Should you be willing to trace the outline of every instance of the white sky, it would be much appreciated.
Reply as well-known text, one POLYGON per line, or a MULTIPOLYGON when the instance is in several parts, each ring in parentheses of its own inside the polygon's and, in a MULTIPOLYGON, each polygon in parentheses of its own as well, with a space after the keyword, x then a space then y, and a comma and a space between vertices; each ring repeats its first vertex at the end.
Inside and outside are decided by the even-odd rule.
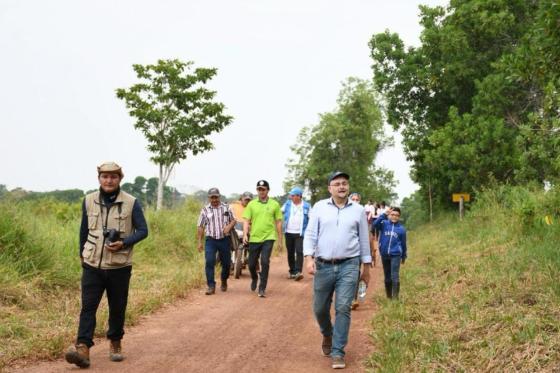
MULTIPOLYGON (((370 80, 372 74, 368 43, 372 35, 387 29, 398 33, 407 45, 417 45, 420 32, 418 4, 444 5, 448 0, 354 0, 338 1, 316 0, 299 1, 233 0, 196 1, 104 1, 41 1, 3 0, 0 4, 0 184, 38 191, 73 188, 90 189, 97 187, 95 166, 104 160, 116 160, 124 169, 126 182, 139 175, 147 177, 157 176, 157 167, 151 163, 142 134, 134 129, 123 102, 116 98, 114 89, 129 86, 136 81, 131 65, 154 63, 159 59, 175 58, 194 61, 196 66, 219 68, 211 86, 236 120, 222 132, 213 136, 215 150, 182 161, 168 182, 183 191, 194 185, 205 189, 215 185, 226 195, 254 189, 257 180, 264 178, 270 182, 272 195, 281 194, 286 171, 285 164, 291 154, 290 149, 301 127, 318 122, 318 114, 333 110, 342 81, 352 75, 370 80)), ((408 177, 409 167, 398 145, 379 156, 378 163, 394 171, 399 183, 397 190, 401 199, 417 188, 408 177)))

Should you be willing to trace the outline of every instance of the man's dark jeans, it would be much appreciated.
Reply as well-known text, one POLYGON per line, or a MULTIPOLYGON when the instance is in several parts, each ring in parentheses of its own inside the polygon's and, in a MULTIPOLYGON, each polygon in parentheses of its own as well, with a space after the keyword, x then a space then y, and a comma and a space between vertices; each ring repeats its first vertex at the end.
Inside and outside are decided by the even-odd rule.
POLYGON ((216 263, 216 253, 218 251, 222 269, 221 274, 221 280, 227 280, 230 271, 231 261, 231 241, 229 236, 222 239, 215 239, 210 237, 206 237, 205 246, 205 270, 208 287, 215 287, 216 284, 214 276, 216 263))
POLYGON ((293 275, 298 273, 302 273, 303 261, 303 237, 299 234, 295 233, 285 233, 285 239, 288 257, 289 273, 293 275))
POLYGON ((268 240, 258 243, 249 243, 249 269, 253 280, 258 279, 258 275, 256 269, 257 262, 260 256, 260 270, 261 268, 260 277, 259 290, 266 290, 267 283, 270 263, 270 258, 271 254, 274 244, 275 240, 268 240))
POLYGON ((93 338, 96 325, 96 312, 105 290, 107 295, 109 310, 109 328, 107 332, 107 338, 111 340, 121 340, 124 334, 124 329, 125 313, 127 304, 129 285, 132 268, 131 266, 115 269, 105 270, 92 267, 84 264, 82 273, 81 284, 82 303, 77 340, 77 343, 83 343, 90 347, 94 345, 93 338))

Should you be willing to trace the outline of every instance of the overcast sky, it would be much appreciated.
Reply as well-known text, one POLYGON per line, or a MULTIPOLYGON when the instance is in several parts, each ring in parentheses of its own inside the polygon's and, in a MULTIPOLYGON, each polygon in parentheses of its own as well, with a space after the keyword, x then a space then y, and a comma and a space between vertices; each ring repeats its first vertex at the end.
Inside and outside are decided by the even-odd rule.
MULTIPOLYGON (((318 114, 333 110, 342 81, 351 76, 372 79, 371 61, 367 43, 373 34, 389 29, 398 33, 407 45, 418 45, 420 32, 418 4, 445 5, 447 0, 349 0, 343 1, 309 0, 268 1, 264 0, 164 1, 88 1, 82 0, 52 1, 1 0, 0 5, 0 159, 0 184, 38 191, 73 188, 90 189, 97 187, 96 165, 105 160, 114 160, 123 166, 126 182, 139 175, 147 177, 157 176, 157 167, 151 163, 142 134, 134 129, 123 103, 115 97, 115 88, 131 86, 136 80, 130 65, 154 63, 159 59, 175 58, 194 61, 196 66, 218 68, 218 74, 211 84, 235 121, 223 131, 213 136, 214 150, 196 157, 189 157, 176 168, 168 183, 184 191, 194 186, 206 189, 215 185, 226 195, 254 189, 257 180, 264 178, 270 182, 273 195, 282 194, 282 182, 286 175, 285 163, 291 154, 289 149, 301 128, 318 122, 318 114)), ((416 189, 408 176, 409 168, 398 144, 378 157, 378 164, 394 170, 399 183, 397 190, 401 199, 416 189)))

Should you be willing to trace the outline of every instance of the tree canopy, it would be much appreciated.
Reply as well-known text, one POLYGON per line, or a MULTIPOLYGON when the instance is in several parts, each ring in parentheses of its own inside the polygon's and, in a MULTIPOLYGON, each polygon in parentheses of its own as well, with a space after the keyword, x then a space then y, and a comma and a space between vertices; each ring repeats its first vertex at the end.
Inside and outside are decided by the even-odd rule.
POLYGON ((389 31, 373 36, 370 43, 375 85, 386 96, 388 123, 401 130, 406 154, 413 162, 412 179, 420 184, 422 192, 433 191, 436 198, 448 202, 452 192, 472 192, 494 181, 516 183, 556 181, 559 167, 558 136, 551 136, 558 128, 560 72, 557 68, 560 61, 560 4, 554 0, 533 1, 519 0, 452 0, 447 7, 420 7, 422 31, 420 47, 406 47, 398 35, 389 31))
POLYGON ((215 101, 216 92, 208 89, 205 85, 218 73, 216 68, 193 68, 193 62, 184 62, 175 60, 159 60, 155 65, 146 65, 134 64, 133 68, 140 82, 127 89, 121 88, 116 90, 117 97, 125 101, 129 114, 136 119, 134 128, 141 130, 148 142, 148 149, 152 154, 151 160, 159 166, 157 209, 162 208, 164 188, 172 171, 176 165, 190 154, 195 155, 212 149, 213 145, 208 138, 211 133, 218 132, 231 123, 233 118, 224 113, 225 107, 223 103, 215 101))
POLYGON ((310 192, 312 203, 327 196, 327 179, 329 174, 336 170, 344 171, 350 174, 352 191, 359 192, 363 197, 390 200, 394 198, 393 189, 395 185, 392 173, 384 169, 376 168, 374 163, 377 153, 391 141, 383 133, 383 121, 379 98, 371 83, 355 78, 349 78, 343 85, 338 97, 336 110, 320 115, 319 123, 313 126, 305 127, 300 131, 296 144, 291 147, 295 157, 290 159, 287 164, 289 174, 284 186, 287 191, 293 186, 300 185, 310 192))

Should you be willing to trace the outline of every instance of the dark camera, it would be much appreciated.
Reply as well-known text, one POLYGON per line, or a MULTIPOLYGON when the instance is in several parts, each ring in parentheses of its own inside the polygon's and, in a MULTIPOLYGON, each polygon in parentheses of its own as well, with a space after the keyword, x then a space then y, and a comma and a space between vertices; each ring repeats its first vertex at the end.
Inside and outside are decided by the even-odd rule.
POLYGON ((108 244, 113 243, 119 240, 120 238, 120 232, 115 229, 110 229, 108 230, 104 230, 103 234, 108 244))

